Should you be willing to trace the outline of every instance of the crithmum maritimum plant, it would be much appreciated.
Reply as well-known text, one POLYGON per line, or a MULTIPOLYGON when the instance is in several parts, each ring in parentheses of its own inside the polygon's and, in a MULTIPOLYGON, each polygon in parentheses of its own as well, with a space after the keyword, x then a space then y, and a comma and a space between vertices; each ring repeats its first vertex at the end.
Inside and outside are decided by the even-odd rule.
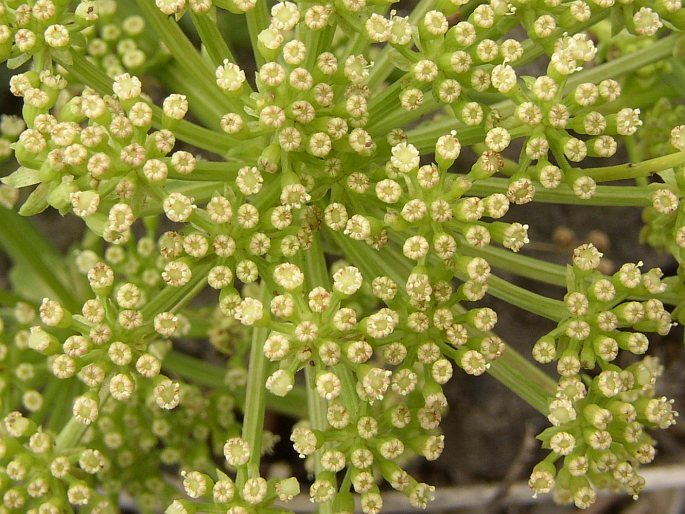
POLYGON ((0 152, 10 163, 0 194, 0 243, 14 261, 9 290, 0 291, 0 489, 3 513, 117 513, 120 493, 131 495, 142 513, 283 513, 302 487, 295 477, 267 476, 259 460, 278 440, 263 427, 268 408, 297 418, 290 440, 314 478, 304 489, 322 513, 353 512, 356 495, 365 514, 382 511, 384 483, 405 494, 411 507, 426 507, 435 490, 404 470, 412 455, 434 461, 449 442, 439 427, 448 405, 442 389, 454 373, 491 374, 548 418, 550 426, 538 436, 549 453, 529 475, 533 494, 553 492, 556 501, 589 507, 600 489, 622 490, 636 498, 645 485, 638 468, 656 456, 651 430, 668 428, 677 418, 670 401, 656 392, 661 365, 647 354, 651 333, 664 334, 683 317, 685 238, 685 117, 682 112, 685 11, 680 0, 421 0, 411 7, 379 0, 339 0, 325 3, 253 0, 3 0, 0 4, 0 57, 11 71, 10 92, 23 100, 21 115, 2 118, 0 152), (673 276, 629 262, 612 272, 602 268, 602 254, 590 243, 577 248, 567 269, 524 255, 529 227, 517 221, 517 205, 535 202, 644 208, 643 240, 672 255, 679 268, 673 276), (497 312, 476 303, 488 294, 558 323, 555 329, 529 346, 537 362, 557 364, 554 378, 506 345, 506 333, 497 335, 497 312), (65 257, 13 211, 28 217, 49 208, 82 220, 86 235, 65 257), (552 299, 499 278, 499 269, 563 287, 567 292, 552 299), (184 350, 192 339, 210 345, 226 359, 204 360, 184 350), (629 163, 596 166, 625 146, 629 163), (182 490, 168 476, 178 472, 182 490))

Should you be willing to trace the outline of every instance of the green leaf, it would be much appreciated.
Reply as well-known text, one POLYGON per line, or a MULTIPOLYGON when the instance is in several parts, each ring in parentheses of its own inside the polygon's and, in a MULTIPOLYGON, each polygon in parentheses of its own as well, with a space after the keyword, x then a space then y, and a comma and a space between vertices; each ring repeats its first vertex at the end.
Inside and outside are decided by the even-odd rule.
POLYGON ((539 434, 538 434, 536 438, 542 441, 544 441, 550 438, 561 430, 559 427, 554 426, 550 427, 549 427, 544 430, 539 434))
POLYGON ((83 218, 87 226, 92 232, 101 237, 104 232, 105 226, 107 221, 105 215, 101 213, 96 213, 92 215, 83 218))
POLYGON ((668 168, 670 169, 663 170, 656 173, 664 182, 664 184, 670 186, 676 191, 680 188, 676 178, 675 172, 673 168, 668 168))
POLYGON ((218 480, 223 480, 232 481, 228 475, 218 468, 215 468, 216 473, 218 480))

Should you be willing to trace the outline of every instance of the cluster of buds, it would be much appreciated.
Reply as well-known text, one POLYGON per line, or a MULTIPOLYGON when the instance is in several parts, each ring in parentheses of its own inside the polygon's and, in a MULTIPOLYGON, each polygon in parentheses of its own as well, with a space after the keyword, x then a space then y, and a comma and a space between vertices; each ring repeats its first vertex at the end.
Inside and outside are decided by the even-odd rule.
POLYGON ((97 2, 93 0, 84 0, 71 12, 67 2, 44 0, 26 3, 12 1, 0 3, 0 59, 7 60, 10 67, 17 68, 33 58, 40 59, 46 54, 57 54, 68 51, 73 47, 82 47, 84 40, 97 18, 97 2))
POLYGON ((607 277, 596 271, 602 255, 592 244, 586 244, 574 250, 573 265, 568 275, 569 291, 564 300, 569 317, 560 321, 557 328, 536 342, 532 354, 538 362, 547 363, 556 360, 560 378, 555 399, 550 400, 548 418, 553 426, 539 435, 544 447, 551 450, 550 456, 536 466, 530 478, 530 485, 536 494, 553 490, 559 502, 573 502, 578 508, 586 508, 596 500, 596 488, 622 489, 636 497, 645 486, 644 479, 637 473, 639 465, 650 463, 655 457, 654 441, 646 432, 647 428, 667 428, 675 422, 676 413, 672 408, 673 401, 656 395, 655 382, 663 371, 656 358, 648 356, 621 369, 616 360, 621 351, 640 356, 647 352, 649 341, 645 333, 668 334, 672 324, 670 314, 656 297, 668 288, 661 280, 663 274, 658 267, 642 273, 641 264, 626 263, 612 276, 607 277), (650 300, 640 301, 631 299, 650 296, 650 300))
POLYGON ((147 28, 146 18, 138 14, 126 15, 126 8, 118 8, 116 0, 98 0, 97 5, 95 23, 83 32, 87 39, 86 54, 88 59, 104 71, 108 76, 113 77, 127 72, 141 74, 154 67, 165 63, 169 58, 169 53, 165 46, 155 39, 147 28))
POLYGON ((110 465, 108 458, 96 449, 90 448, 79 450, 75 453, 73 448, 64 448, 55 440, 53 435, 40 429, 35 422, 18 411, 12 411, 2 420, 0 461, 3 465, 2 499, 4 508, 18 512, 60 513, 73 506, 91 505, 92 512, 105 513, 115 513, 116 505, 108 496, 96 490, 96 484, 100 484, 99 475, 106 473, 110 465))
MULTIPOLYGON (((435 489, 407 473, 409 457, 439 458, 446 442, 439 425, 448 408, 444 388, 457 368, 475 376, 500 367, 500 379, 526 381, 525 373, 511 363, 505 342, 495 334, 497 312, 471 305, 491 293, 539 314, 555 304, 559 326, 533 346, 533 357, 542 364, 556 360, 561 379, 543 409, 553 426, 540 436, 551 455, 534 469, 530 484, 536 494, 554 490, 556 499, 587 508, 600 488, 623 489, 635 496, 645 486, 636 469, 654 458, 655 448, 646 428, 667 428, 676 418, 670 402, 655 393, 661 366, 647 354, 649 333, 667 334, 673 323, 667 305, 683 286, 657 269, 642 273, 640 264, 625 264, 611 277, 597 271, 601 255, 591 244, 576 249, 563 304, 523 290, 493 275, 488 254, 509 263, 515 273, 531 262, 518 255, 529 241, 527 225, 515 221, 516 207, 543 197, 578 203, 613 199, 599 181, 636 177, 630 165, 585 169, 586 158, 613 158, 623 139, 640 135, 642 106, 648 113, 645 122, 669 138, 638 140, 654 158, 645 174, 659 171, 664 183, 650 186, 652 205, 645 210, 645 239, 684 260, 685 237, 682 198, 685 131, 677 110, 665 120, 652 98, 633 106, 632 63, 600 64, 608 41, 641 65, 658 64, 674 51, 675 39, 664 32, 685 29, 682 0, 561 0, 420 1, 411 14, 363 0, 305 4, 282 0, 269 7, 264 0, 81 0, 5 0, 0 3, 0 57, 12 70, 30 61, 31 68, 10 78, 10 92, 23 101, 22 115, 0 120, 0 159, 15 159, 18 169, 1 180, 0 204, 10 209, 20 201, 19 189, 36 186, 18 211, 28 216, 52 207, 81 219, 89 232, 59 274, 34 269, 48 290, 0 296, 14 310, 0 313, 0 489, 5 507, 34 514, 59 514, 73 508, 103 514, 116 511, 117 495, 126 490, 145 512, 167 507, 167 514, 272 512, 301 492, 297 478, 268 474, 259 464, 278 439, 263 429, 267 404, 298 418, 289 440, 314 477, 307 494, 324 512, 352 513, 358 494, 364 514, 382 511, 382 481, 404 494, 412 506, 425 508, 435 489), (255 64, 237 60, 222 33, 222 22, 239 23, 244 15, 255 64), (200 338, 214 346, 197 354, 230 357, 221 367, 184 354, 200 338), (622 369, 615 363, 620 351, 644 357, 622 369), (185 499, 163 472, 173 468, 181 474, 185 499), (527 65, 544 54, 543 73, 530 76, 527 65), (306 395, 307 413, 292 405, 306 395), (213 468, 223 452, 226 472, 213 468), (243 405, 242 423, 234 412, 243 405)), ((33 256, 17 272, 27 274, 42 258, 33 256)), ((0 244, 10 241, 0 226, 0 244)))
POLYGON ((169 514, 187 514, 196 512, 196 506, 192 500, 209 500, 213 504, 218 506, 225 512, 232 514, 241 514, 266 510, 272 505, 275 499, 287 503, 300 493, 300 485, 295 477, 281 478, 267 478, 257 475, 248 475, 247 469, 255 451, 248 442, 240 437, 232 437, 224 442, 223 451, 227 467, 238 474, 235 480, 220 470, 210 472, 215 478, 196 469, 182 471, 183 487, 186 494, 191 500, 174 500, 165 512, 169 514))
POLYGON ((685 125, 685 107, 681 104, 676 104, 667 98, 660 98, 651 109, 646 112, 644 118, 644 130, 641 134, 640 149, 641 155, 650 158, 663 156, 669 154, 673 146, 671 142, 673 136, 678 137, 678 134, 672 134, 673 128, 678 126, 685 125))
MULTIPOLYGON (((39 315, 38 310, 28 303, 21 302, 16 305, 11 317, 7 317, 0 330, 0 365, 2 384, 0 388, 5 398, 23 390, 18 409, 6 413, 0 425, 0 465, 3 471, 1 489, 3 507, 10 511, 55 513, 64 512, 71 505, 92 505, 96 512, 106 513, 113 512, 116 506, 107 496, 96 492, 98 475, 109 467, 109 461, 105 454, 92 447, 85 446, 73 447, 58 438, 53 431, 39 420, 47 418, 51 402, 57 398, 55 384, 48 386, 49 374, 30 346, 31 333, 28 327, 37 321, 39 315)), ((3 408, 10 407, 3 403, 3 408)))
POLYGON ((217 390, 206 395, 198 387, 173 381, 160 373, 162 359, 168 350, 169 322, 183 333, 189 324, 181 315, 146 318, 140 308, 160 294, 163 272, 153 239, 141 238, 137 245, 127 248, 111 245, 102 257, 91 250, 79 251, 71 260, 75 273, 86 277, 96 298, 84 301, 81 314, 72 314, 58 302, 47 298, 37 305, 20 301, 0 325, 0 390, 9 396, 21 390, 19 409, 7 414, 0 427, 0 464, 3 470, 2 491, 4 507, 24 512, 61 513, 71 508, 88 508, 90 512, 104 514, 118 512, 116 498, 125 489, 143 510, 159 510, 168 506, 177 490, 166 483, 161 470, 166 466, 192 467, 208 471, 213 469, 213 448, 219 447, 225 434, 241 429, 235 414, 236 400, 231 394, 217 390), (52 412, 54 401, 67 404, 52 412), (60 434, 54 431, 72 416, 60 434))
MULTIPOLYGON (((665 170, 659 174, 663 182, 651 185, 650 198, 650 204, 643 211, 643 219, 645 223, 640 236, 650 245, 660 250, 669 252, 674 258, 678 265, 678 273, 680 273, 685 259, 685 203, 681 200, 685 194, 685 167, 680 165, 669 170, 665 170)), ((678 125, 668 132, 669 144, 685 153, 685 125, 678 125)), ((673 312, 674 319, 678 322, 685 321, 683 315, 684 303, 678 299, 676 308, 673 312)), ((670 285, 674 295, 681 295, 683 290, 682 280, 673 280, 670 285)), ((681 110, 676 109, 668 114, 675 117, 683 114, 681 110)), ((657 151, 662 151, 663 145, 658 142, 657 151)), ((662 109, 667 104, 663 103, 654 110, 662 109)), ((658 129, 653 137, 658 137, 658 129)))

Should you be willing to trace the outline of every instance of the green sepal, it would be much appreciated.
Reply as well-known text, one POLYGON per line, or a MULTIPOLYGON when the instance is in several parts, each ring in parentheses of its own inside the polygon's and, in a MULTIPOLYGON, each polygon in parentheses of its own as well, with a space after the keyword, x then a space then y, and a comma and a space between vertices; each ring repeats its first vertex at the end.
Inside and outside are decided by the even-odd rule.
POLYGON ((21 188, 37 184, 41 182, 41 172, 38 170, 21 166, 8 176, 2 178, 1 181, 5 184, 15 188, 21 188))
POLYGON ((48 206, 47 197, 57 184, 55 183, 40 183, 37 187, 30 195, 18 211, 21 216, 31 216, 43 212, 48 206))
POLYGON ((218 481, 219 480, 226 480, 232 482, 233 482, 231 478, 225 473, 221 470, 217 468, 215 468, 216 473, 218 481))
POLYGON ((27 53, 23 53, 18 56, 8 59, 6 65, 8 68, 13 70, 18 68, 27 62, 32 59, 32 55, 27 53))

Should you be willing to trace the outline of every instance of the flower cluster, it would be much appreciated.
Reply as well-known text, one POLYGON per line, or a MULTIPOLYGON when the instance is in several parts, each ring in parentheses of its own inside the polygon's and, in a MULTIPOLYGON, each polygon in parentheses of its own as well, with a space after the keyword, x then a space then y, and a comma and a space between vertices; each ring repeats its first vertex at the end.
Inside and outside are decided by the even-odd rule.
POLYGON ((628 300, 633 297, 643 297, 664 292, 668 286, 660 281, 663 274, 658 267, 642 274, 641 264, 626 263, 610 278, 596 271, 602 255, 592 244, 585 244, 574 251, 573 267, 568 278, 570 290, 563 300, 569 316, 560 322, 557 328, 536 342, 533 351, 534 359, 546 363, 556 360, 559 377, 556 396, 549 403, 548 419, 553 426, 539 436, 545 447, 553 450, 549 457, 537 466, 531 475, 530 484, 535 493, 548 492, 553 487, 558 500, 573 503, 582 509, 593 503, 596 497, 594 486, 623 489, 636 497, 646 484, 637 473, 638 465, 652 462, 655 455, 654 441, 644 429, 654 427, 667 428, 674 423, 676 414, 672 409, 672 402, 663 397, 655 397, 655 382, 663 370, 654 357, 646 357, 623 369, 615 363, 621 350, 642 357, 647 351, 649 343, 646 332, 668 333, 672 323, 670 314, 659 299, 654 298, 644 301, 628 300), (558 471, 553 464, 563 457, 561 467, 558 471))
POLYGON ((529 226, 516 220, 517 207, 534 201, 645 207, 645 239, 682 262, 685 234, 683 211, 685 131, 678 108, 664 118, 665 104, 638 82, 654 65, 668 71, 685 19, 681 0, 562 0, 419 1, 411 12, 364 0, 312 3, 253 0, 8 0, 0 2, 0 57, 12 70, 30 64, 10 78, 9 91, 23 103, 22 117, 5 116, 0 123, 0 157, 19 164, 2 182, 0 242, 15 260, 14 291, 1 294, 0 367, 0 492, 9 511, 56 514, 75 508, 94 513, 116 512, 119 494, 126 491, 145 513, 165 508, 168 514, 269 512, 301 493, 298 478, 268 469, 261 459, 279 440, 264 429, 267 408, 297 418, 289 442, 314 477, 307 494, 321 512, 352 513, 358 494, 364 514, 382 511, 384 483, 405 495, 412 506, 425 509, 435 489, 408 474, 410 458, 439 459, 447 441, 439 426, 449 407, 444 389, 458 367, 469 375, 493 374, 538 409, 554 425, 539 436, 551 453, 530 475, 534 494, 553 491, 557 500, 589 507, 599 489, 622 489, 635 496, 645 487, 636 469, 655 458, 654 442, 645 429, 669 427, 677 414, 656 389, 661 366, 648 352, 648 333, 667 334, 682 307, 683 279, 628 263, 610 276, 597 271, 602 255, 590 244, 578 248, 568 272, 524 255, 529 226), (557 360, 558 385, 495 335, 498 313, 478 303, 489 294, 556 321, 559 326, 532 346, 533 357, 542 364, 557 360), (21 203, 20 215, 35 215, 50 207, 81 220, 87 233, 67 257, 59 256, 8 210, 21 203), (549 274, 541 280, 569 286, 563 302, 524 289, 497 276, 499 268, 527 277, 541 265, 549 274), (244 23, 254 59, 249 64, 237 50, 241 36, 223 29, 244 23), (589 163, 616 156, 624 141, 635 163, 591 168, 589 163), (617 360, 620 351, 643 357, 621 369, 617 360), (640 178, 637 186, 603 186, 604 181, 640 178), (168 473, 178 472, 183 491, 173 486, 168 473), (610 44, 617 49, 616 61, 604 62, 610 44))

